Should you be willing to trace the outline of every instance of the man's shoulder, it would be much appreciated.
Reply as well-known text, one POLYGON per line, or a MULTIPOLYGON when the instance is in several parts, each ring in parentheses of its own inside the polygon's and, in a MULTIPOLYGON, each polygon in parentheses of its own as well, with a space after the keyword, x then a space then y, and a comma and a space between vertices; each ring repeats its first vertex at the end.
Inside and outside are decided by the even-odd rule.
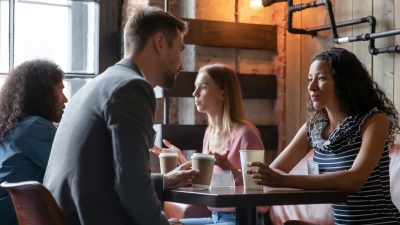
POLYGON ((124 81, 131 80, 147 80, 137 72, 136 71, 132 69, 119 64, 110 67, 96 78, 108 80, 109 79, 122 82, 124 81))
POLYGON ((111 95, 121 88, 131 84, 135 84, 144 87, 150 91, 152 90, 150 83, 137 72, 132 69, 119 64, 110 67, 105 71, 88 83, 79 91, 79 95, 87 96, 91 93, 108 93, 107 96, 111 95))

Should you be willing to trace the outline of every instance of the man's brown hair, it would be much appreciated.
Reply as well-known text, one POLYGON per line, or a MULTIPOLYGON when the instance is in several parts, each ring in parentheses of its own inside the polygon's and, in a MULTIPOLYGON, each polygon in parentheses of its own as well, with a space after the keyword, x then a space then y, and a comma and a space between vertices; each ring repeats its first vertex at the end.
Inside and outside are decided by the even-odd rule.
POLYGON ((133 7, 132 13, 125 26, 124 31, 125 53, 138 53, 143 49, 149 38, 157 33, 161 32, 165 37, 167 41, 169 47, 172 47, 173 41, 177 36, 177 29, 182 33, 180 34, 185 35, 187 31, 187 22, 181 20, 157 7, 137 5, 133 7))

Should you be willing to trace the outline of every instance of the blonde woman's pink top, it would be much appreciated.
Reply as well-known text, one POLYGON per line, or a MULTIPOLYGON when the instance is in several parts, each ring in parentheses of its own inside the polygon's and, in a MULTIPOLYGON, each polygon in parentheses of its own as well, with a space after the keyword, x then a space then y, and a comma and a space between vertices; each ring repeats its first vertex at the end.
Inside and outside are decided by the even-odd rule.
MULTIPOLYGON (((242 171, 240 159, 240 155, 239 150, 264 150, 264 146, 258 133, 251 127, 245 124, 239 124, 235 130, 232 133, 228 139, 221 147, 217 153, 221 153, 227 149, 229 149, 228 159, 241 173, 236 177, 235 182, 235 186, 243 186, 243 179, 241 171, 242 171)), ((210 131, 208 128, 204 136, 203 143, 203 147, 202 151, 204 154, 208 154, 209 141, 210 135, 210 131)), ((235 212, 235 208, 215 208, 209 207, 209 209, 213 211, 224 212, 235 212)), ((257 211, 263 213, 269 210, 269 206, 264 206, 260 207, 257 207, 257 211)), ((213 173, 218 173, 223 171, 218 166, 214 166, 213 173)))

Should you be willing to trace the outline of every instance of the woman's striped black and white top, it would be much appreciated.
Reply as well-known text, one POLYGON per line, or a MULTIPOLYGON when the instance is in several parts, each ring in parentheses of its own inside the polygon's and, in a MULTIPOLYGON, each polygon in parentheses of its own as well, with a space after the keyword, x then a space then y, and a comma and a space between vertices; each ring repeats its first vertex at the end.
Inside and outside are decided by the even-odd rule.
MULTIPOLYGON (((386 143, 382 156, 365 184, 359 192, 348 194, 348 200, 346 204, 332 204, 334 214, 335 224, 400 224, 400 215, 399 211, 393 203, 391 199, 390 191, 389 168, 390 161, 388 148, 388 144, 386 143)), ((361 145, 360 131, 362 125, 367 117, 373 113, 379 112, 376 108, 358 115, 348 117, 333 131, 328 140, 324 140, 321 134, 328 121, 326 114, 318 123, 308 125, 307 130, 307 136, 310 143, 314 150, 314 156, 313 160, 319 164, 319 172, 320 174, 350 169, 359 152, 361 145)))

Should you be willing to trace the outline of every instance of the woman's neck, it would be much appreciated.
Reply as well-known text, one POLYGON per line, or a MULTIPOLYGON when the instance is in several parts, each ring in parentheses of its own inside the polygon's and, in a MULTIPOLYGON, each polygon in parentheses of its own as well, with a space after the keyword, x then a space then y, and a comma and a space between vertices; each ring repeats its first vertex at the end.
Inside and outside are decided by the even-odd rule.
POLYGON ((348 115, 346 113, 342 112, 339 110, 332 110, 326 109, 328 114, 329 122, 328 126, 330 127, 332 131, 341 124, 348 115))
POLYGON ((218 133, 222 131, 223 131, 223 114, 221 113, 219 114, 208 114, 209 120, 211 122, 213 131, 211 132, 214 132, 218 133))

